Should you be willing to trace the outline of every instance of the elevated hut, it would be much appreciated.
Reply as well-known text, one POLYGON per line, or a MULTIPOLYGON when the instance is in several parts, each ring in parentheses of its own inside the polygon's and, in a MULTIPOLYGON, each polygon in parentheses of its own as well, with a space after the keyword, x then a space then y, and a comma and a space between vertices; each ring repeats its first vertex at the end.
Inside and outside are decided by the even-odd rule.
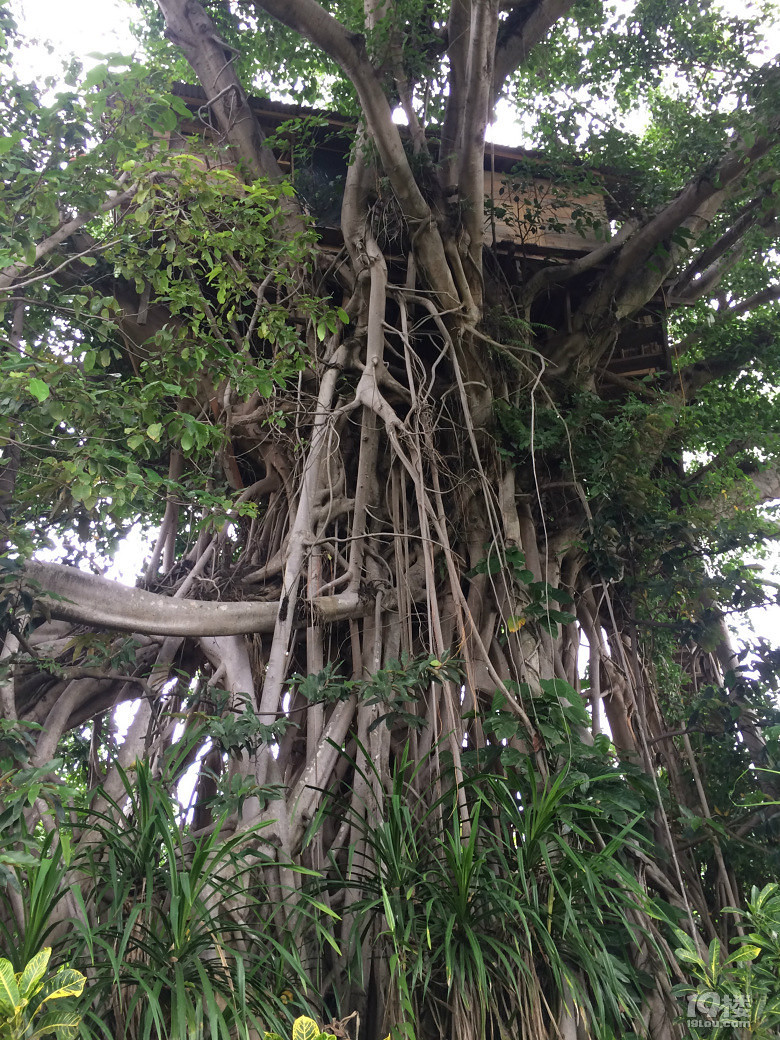
MULTIPOLYGON (((545 266, 567 263, 590 252, 609 238, 612 218, 609 176, 581 165, 555 169, 541 152, 488 144, 485 154, 485 193, 486 199, 485 242, 510 284, 518 285, 545 266)), ((271 143, 282 170, 289 174, 317 229, 322 247, 337 252, 342 246, 340 208, 349 157, 351 122, 341 114, 254 97, 250 102, 261 129, 271 143)), ((664 300, 659 296, 624 325, 605 367, 610 373, 630 380, 670 369, 664 300)), ((193 151, 193 138, 214 146, 217 142, 205 96, 199 87, 178 83, 176 91, 193 115, 167 136, 168 147, 175 152, 193 151)), ((533 323, 565 331, 568 319, 588 287, 588 280, 573 280, 551 287, 536 303, 533 323)), ((389 212, 382 244, 390 262, 404 263, 402 236, 393 234, 393 219, 389 212)), ((204 161, 228 166, 230 160, 215 149, 204 150, 204 161)), ((382 184, 376 188, 381 202, 382 184)))

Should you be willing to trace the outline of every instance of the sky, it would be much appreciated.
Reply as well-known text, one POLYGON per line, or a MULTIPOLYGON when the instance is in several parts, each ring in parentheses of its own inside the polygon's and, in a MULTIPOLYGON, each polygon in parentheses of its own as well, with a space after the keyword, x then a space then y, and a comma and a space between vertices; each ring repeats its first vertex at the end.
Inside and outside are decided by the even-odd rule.
POLYGON ((123 0, 11 0, 9 6, 17 19, 24 36, 41 41, 41 45, 30 50, 24 71, 28 68, 35 76, 56 75, 60 70, 62 60, 73 53, 81 57, 87 67, 98 60, 86 57, 92 52, 131 54, 137 47, 128 27, 133 7, 123 0), (53 55, 42 45, 47 39, 55 49, 53 55))
MULTIPOLYGON (((132 54, 136 48, 135 40, 129 30, 129 22, 136 9, 130 0, 10 0, 10 6, 25 36, 40 42, 27 50, 20 72, 38 80, 48 75, 57 76, 65 59, 72 54, 78 55, 86 67, 99 62, 90 54, 101 53, 132 54)), ((118 554, 109 575, 132 586, 145 552, 146 541, 134 530, 118 554)), ((780 645, 780 607, 750 611, 750 621, 756 634, 763 636, 775 645, 780 645)), ((505 114, 496 128, 495 137, 510 147, 519 144, 520 131, 505 114)), ((722 5, 734 14, 744 14, 747 5, 739 0, 726 0, 722 5)), ((780 556, 776 552, 767 566, 780 581, 780 556)))

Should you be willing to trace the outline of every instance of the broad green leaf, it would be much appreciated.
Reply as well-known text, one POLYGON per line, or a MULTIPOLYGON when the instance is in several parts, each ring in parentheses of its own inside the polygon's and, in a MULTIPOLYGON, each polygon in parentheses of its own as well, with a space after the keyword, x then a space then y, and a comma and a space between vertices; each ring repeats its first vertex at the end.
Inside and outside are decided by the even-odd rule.
POLYGON ((714 980, 717 978, 721 955, 721 946, 718 939, 712 939, 708 952, 708 968, 711 979, 714 980))
POLYGON ((42 997, 42 1003, 69 997, 81 996, 86 980, 82 973, 74 969, 63 968, 54 975, 45 985, 42 997))
POLYGON ((755 959, 761 952, 761 948, 754 945, 747 944, 742 946, 727 958, 725 965, 735 964, 743 961, 755 959))
POLYGON ((35 397, 39 401, 43 401, 49 397, 50 391, 48 386, 41 378, 33 377, 26 386, 31 395, 35 397))
POLYGON ((700 965, 702 964, 701 956, 684 949, 675 949, 675 956, 678 961, 700 965))
POLYGON ((32 995, 45 974, 51 955, 51 947, 43 949, 30 960, 25 967, 18 981, 18 987, 21 999, 29 999, 32 995))
POLYGON ((4 154, 14 147, 19 141, 22 135, 19 133, 14 133, 8 136, 4 136, 0 137, 0 155, 4 154))
POLYGON ((146 433, 149 438, 155 442, 159 442, 162 431, 162 425, 159 423, 154 423, 147 427, 146 433))
POLYGON ((64 1010, 49 1011, 35 1022, 35 1028, 28 1040, 33 1040, 37 1037, 49 1034, 54 1034, 58 1040, 65 1040, 76 1035, 82 1018, 77 1012, 64 1010))

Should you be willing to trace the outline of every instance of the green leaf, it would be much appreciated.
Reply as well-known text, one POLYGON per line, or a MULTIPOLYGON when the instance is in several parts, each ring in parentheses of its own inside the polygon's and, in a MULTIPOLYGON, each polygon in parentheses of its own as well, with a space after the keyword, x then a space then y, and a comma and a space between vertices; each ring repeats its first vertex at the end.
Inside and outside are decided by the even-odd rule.
POLYGON ((34 1032, 30 1035, 29 1040, 48 1034, 55 1034, 57 1040, 65 1040, 76 1035, 82 1018, 77 1012, 64 1010, 57 1010, 46 1013, 38 1020, 34 1032))
POLYGON ((755 959, 761 952, 761 948, 754 945, 747 944, 742 946, 727 958, 725 964, 728 965, 739 963, 743 961, 755 959))
POLYGON ((721 950, 721 946, 718 939, 713 939, 710 944, 708 952, 708 967, 710 976, 712 980, 716 980, 718 973, 718 969, 720 962, 721 950))
POLYGON ((92 69, 85 77, 83 83, 84 89, 88 90, 101 84, 108 76, 108 66, 105 64, 99 64, 92 69))
POLYGON ((18 981, 19 994, 22 999, 30 999, 45 974, 52 952, 51 947, 43 949, 30 960, 25 967, 18 981))
POLYGON ((0 1010, 13 1015, 20 1006, 21 1002, 15 975, 11 962, 0 957, 0 1010))
POLYGON ((15 133, 8 136, 4 136, 0 137, 0 155, 5 154, 18 143, 22 135, 19 133, 15 133))
POLYGON ((46 1003, 68 997, 80 996, 83 991, 86 979, 82 973, 74 969, 63 968, 54 975, 45 985, 41 998, 41 1003, 46 1003))
POLYGON ((154 423, 147 427, 146 433, 149 438, 155 442, 159 442, 162 432, 162 427, 161 423, 154 423))
POLYGON ((683 949, 677 949, 674 951, 676 960, 697 965, 702 965, 702 959, 700 955, 691 952, 691 951, 683 949))
POLYGON ((48 385, 42 380, 36 377, 29 381, 27 388, 31 395, 41 402, 45 400, 49 397, 50 391, 48 385))

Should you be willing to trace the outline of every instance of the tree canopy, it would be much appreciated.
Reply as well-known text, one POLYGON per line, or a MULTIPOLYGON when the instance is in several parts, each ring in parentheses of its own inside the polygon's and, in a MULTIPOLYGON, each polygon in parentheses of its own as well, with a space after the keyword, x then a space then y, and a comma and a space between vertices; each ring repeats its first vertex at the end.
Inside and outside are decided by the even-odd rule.
POLYGON ((777 538, 780 324, 777 240, 780 97, 773 4, 573 0, 136 0, 137 56, 108 55, 86 73, 75 60, 60 81, 29 85, 13 71, 22 40, 8 5, 1 5, 0 379, 1 875, 0 1029, 131 1039, 292 1034, 310 1040, 322 1021, 335 1037, 552 1039, 777 1035, 780 1020, 777 826, 780 794, 779 650, 762 640, 735 646, 728 620, 779 596, 757 562, 777 538), (152 539, 132 589, 103 576, 120 539, 135 526, 152 539), (45 978, 50 951, 74 1010, 59 1020, 43 1008, 61 992, 45 978), (526 146, 508 150, 498 138, 511 116, 526 146))

